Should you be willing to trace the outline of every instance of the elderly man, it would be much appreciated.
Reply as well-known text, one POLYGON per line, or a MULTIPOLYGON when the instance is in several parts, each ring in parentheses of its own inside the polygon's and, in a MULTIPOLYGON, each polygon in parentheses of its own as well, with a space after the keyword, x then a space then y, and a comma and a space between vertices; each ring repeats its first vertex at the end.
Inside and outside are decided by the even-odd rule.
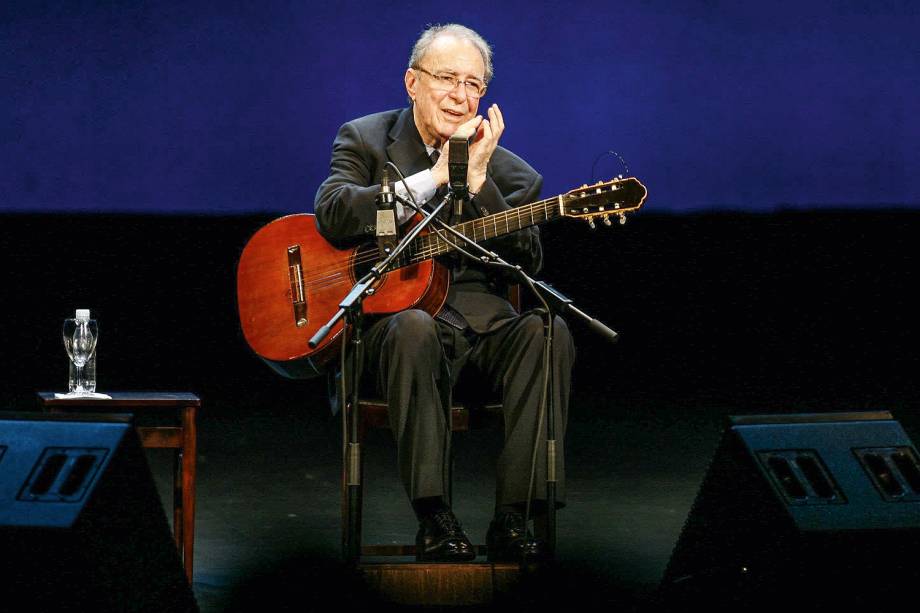
MULTIPOLYGON (((543 318, 535 313, 518 314, 507 299, 509 278, 482 264, 454 256, 445 262, 451 269, 451 284, 444 308, 434 317, 420 310, 408 310, 369 321, 364 335, 365 349, 364 376, 386 400, 396 442, 400 475, 419 521, 418 560, 450 562, 474 559, 475 551, 446 500, 450 439, 449 412, 452 389, 459 395, 485 389, 502 396, 506 441, 498 459, 495 515, 486 537, 490 561, 515 560, 542 555, 546 546, 528 533, 523 514, 527 501, 533 498, 535 511, 545 510, 545 428, 541 426, 540 403, 542 374, 543 318), (537 448, 535 484, 530 490, 534 444, 537 448)), ((339 247, 372 240, 377 208, 375 202, 387 161, 396 165, 407 178, 406 183, 418 203, 437 204, 448 184, 449 138, 457 132, 475 135, 469 147, 468 184, 471 200, 457 221, 495 213, 537 200, 543 178, 520 158, 497 144, 506 126, 498 105, 491 105, 483 118, 478 109, 492 74, 492 49, 477 33, 459 24, 427 28, 414 46, 404 78, 411 107, 366 116, 344 124, 334 140, 330 174, 318 190, 315 201, 316 220, 322 236, 339 247)), ((557 317, 554 328, 553 393, 549 403, 557 425, 557 500, 564 500, 561 442, 564 434, 574 348, 565 324, 557 317)), ((491 241, 488 247, 532 273, 541 267, 542 253, 537 227, 528 228, 491 241)), ((400 223, 410 217, 411 211, 399 209, 400 223)), ((406 187, 399 182, 395 192, 407 198, 406 187)))

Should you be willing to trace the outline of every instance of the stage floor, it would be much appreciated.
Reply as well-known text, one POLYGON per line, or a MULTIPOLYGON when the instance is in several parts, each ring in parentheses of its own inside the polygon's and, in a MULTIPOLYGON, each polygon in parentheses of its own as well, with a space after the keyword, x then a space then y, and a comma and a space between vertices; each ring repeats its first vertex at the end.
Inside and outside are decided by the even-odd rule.
MULTIPOLYGON (((202 611, 302 609, 356 596, 340 573, 340 420, 330 415, 319 385, 281 381, 271 393, 204 398, 199 429, 199 478, 194 590, 202 611)), ((567 507, 558 513, 558 584, 539 584, 538 602, 578 595, 577 601, 622 611, 642 611, 652 598, 722 433, 726 416, 736 414, 845 411, 890 409, 912 435, 911 406, 867 407, 846 399, 772 400, 717 398, 618 398, 614 390, 599 399, 582 383, 573 400, 567 443, 567 507)), ((394 446, 387 431, 371 432, 366 448, 365 543, 412 543, 417 525, 396 476, 394 446)), ((501 443, 499 431, 479 430, 456 435, 455 511, 474 542, 483 543, 493 504, 493 462, 501 443)), ((149 455, 162 496, 169 493, 169 457, 155 450, 149 455)))

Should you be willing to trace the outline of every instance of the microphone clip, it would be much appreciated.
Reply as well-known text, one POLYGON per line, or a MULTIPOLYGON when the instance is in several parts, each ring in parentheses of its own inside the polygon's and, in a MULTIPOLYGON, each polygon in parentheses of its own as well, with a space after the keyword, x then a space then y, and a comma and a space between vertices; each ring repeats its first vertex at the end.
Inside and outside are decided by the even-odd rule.
POLYGON ((375 233, 377 238, 379 253, 382 258, 386 257, 394 249, 398 239, 395 211, 395 194, 390 186, 388 170, 385 168, 383 172, 380 191, 376 198, 377 211, 376 216, 376 226, 375 233))

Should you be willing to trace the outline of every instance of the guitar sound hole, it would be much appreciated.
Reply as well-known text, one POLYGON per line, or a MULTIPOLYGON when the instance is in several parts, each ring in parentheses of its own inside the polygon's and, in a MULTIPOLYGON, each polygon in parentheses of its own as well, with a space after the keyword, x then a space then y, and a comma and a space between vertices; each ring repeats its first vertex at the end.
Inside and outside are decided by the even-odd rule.
POLYGON ((353 272, 354 270, 354 282, 364 277, 380 259, 377 244, 367 244, 358 248, 355 254, 353 272))

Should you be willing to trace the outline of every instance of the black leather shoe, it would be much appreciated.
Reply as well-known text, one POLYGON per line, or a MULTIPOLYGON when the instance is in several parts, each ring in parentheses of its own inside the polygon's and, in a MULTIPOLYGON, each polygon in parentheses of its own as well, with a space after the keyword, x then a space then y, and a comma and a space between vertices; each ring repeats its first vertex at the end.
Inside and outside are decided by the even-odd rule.
POLYGON ((420 521, 419 528, 416 538, 416 557, 417 561, 440 562, 460 562, 473 560, 476 556, 475 549, 451 510, 441 510, 427 516, 420 521))
POLYGON ((515 512, 509 512, 498 515, 490 524, 486 537, 488 561, 493 562, 533 562, 545 559, 548 554, 548 549, 544 541, 534 538, 526 528, 523 515, 515 512))

